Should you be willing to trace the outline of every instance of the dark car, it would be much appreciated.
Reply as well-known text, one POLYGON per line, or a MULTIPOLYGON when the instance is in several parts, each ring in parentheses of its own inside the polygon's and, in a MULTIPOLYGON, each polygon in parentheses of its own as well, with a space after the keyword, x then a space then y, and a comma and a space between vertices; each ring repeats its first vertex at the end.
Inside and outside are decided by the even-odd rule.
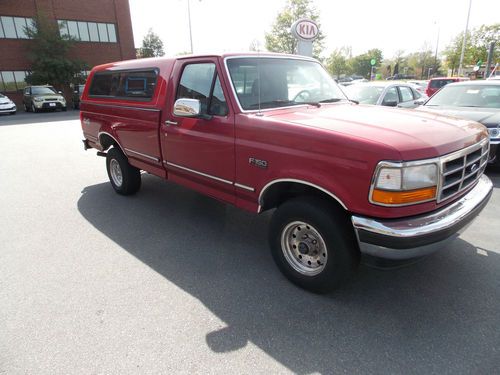
POLYGON ((80 107, 80 103, 82 94, 85 86, 84 84, 79 84, 81 85, 76 85, 74 88, 72 99, 72 103, 73 109, 79 109, 80 107))
POLYGON ((23 92, 23 103, 25 111, 39 112, 41 110, 54 110, 61 109, 62 111, 66 111, 67 107, 66 101, 59 90, 59 92, 52 86, 45 85, 43 86, 27 86, 23 92))
POLYGON ((485 81, 471 81, 452 83, 445 86, 427 101, 419 110, 424 110, 428 112, 437 112, 442 114, 465 118, 469 120, 480 122, 488 128, 490 139, 490 154, 489 163, 493 163, 497 166, 500 166, 500 154, 498 145, 500 142, 500 81, 494 80, 487 80, 485 81))

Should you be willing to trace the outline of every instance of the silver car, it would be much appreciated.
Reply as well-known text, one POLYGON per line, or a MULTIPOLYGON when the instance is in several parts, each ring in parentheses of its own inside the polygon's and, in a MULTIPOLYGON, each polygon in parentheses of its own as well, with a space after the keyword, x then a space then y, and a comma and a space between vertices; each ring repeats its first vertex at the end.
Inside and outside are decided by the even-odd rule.
POLYGON ((393 81, 375 81, 373 82, 360 83, 348 86, 343 89, 349 99, 356 101, 362 104, 381 105, 386 106, 406 108, 414 108, 423 104, 428 98, 417 90, 415 86, 409 83, 393 81))
POLYGON ((0 94, 0 114, 2 114, 6 113, 12 115, 16 114, 17 108, 14 102, 10 100, 6 95, 0 94))

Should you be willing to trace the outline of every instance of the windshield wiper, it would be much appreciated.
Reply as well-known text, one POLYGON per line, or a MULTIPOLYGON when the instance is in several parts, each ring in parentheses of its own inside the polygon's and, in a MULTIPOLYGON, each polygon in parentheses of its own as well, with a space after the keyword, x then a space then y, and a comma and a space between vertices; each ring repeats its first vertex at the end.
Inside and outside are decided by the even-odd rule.
POLYGON ((325 99, 318 102, 321 103, 331 103, 338 102, 342 100, 346 100, 345 99, 339 98, 328 98, 330 99, 325 99))
POLYGON ((286 100, 270 100, 272 101, 268 101, 259 103, 252 104, 248 107, 252 108, 256 108, 263 107, 270 108, 266 106, 272 105, 276 105, 280 107, 283 106, 292 104, 296 103, 294 101, 286 100))
POLYGON ((312 105, 317 107, 321 107, 321 104, 318 102, 299 102, 291 100, 273 100, 271 101, 261 102, 259 107, 259 103, 256 103, 249 106, 252 109, 261 107, 264 108, 270 108, 267 106, 271 105, 275 105, 279 107, 287 106, 292 105, 312 105))

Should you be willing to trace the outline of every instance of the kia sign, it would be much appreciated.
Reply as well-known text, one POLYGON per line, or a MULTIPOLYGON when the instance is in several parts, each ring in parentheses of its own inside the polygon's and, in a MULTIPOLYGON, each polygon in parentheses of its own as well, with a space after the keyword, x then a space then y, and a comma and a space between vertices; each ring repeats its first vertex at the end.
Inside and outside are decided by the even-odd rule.
POLYGON ((291 28, 292 35, 298 39, 304 41, 313 41, 318 37, 319 31, 317 24, 311 20, 305 19, 300 19, 293 24, 291 28))
POLYGON ((319 35, 319 30, 317 25, 314 21, 307 19, 298 19, 291 27, 291 32, 293 36, 297 39, 297 48, 296 53, 300 55, 312 57, 313 48, 312 47, 312 43, 319 35))

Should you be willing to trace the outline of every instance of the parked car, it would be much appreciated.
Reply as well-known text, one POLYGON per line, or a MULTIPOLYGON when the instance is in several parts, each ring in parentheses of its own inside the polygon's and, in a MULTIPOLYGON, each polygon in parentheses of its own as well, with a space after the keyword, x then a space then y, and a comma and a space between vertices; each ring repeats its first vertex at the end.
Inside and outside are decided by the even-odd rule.
POLYGON ((455 116, 460 117, 479 122, 486 126, 488 129, 490 141, 490 153, 489 162, 500 167, 500 147, 498 146, 500 142, 500 81, 496 80, 485 80, 483 81, 469 81, 449 84, 444 87, 429 99, 420 109, 429 112, 455 116))
POLYGON ((83 84, 79 84, 81 85, 75 85, 72 98, 72 103, 73 109, 79 109, 80 105, 81 98, 85 85, 83 84))
POLYGON ((422 94, 428 96, 426 95, 426 91, 429 81, 427 80, 408 80, 407 83, 415 85, 416 88, 418 92, 419 92, 422 94))
POLYGON ((359 83, 355 85, 351 85, 344 88, 344 90, 349 99, 354 100, 362 104, 367 104, 387 106, 391 107, 414 108, 424 103, 427 97, 419 92, 414 85, 403 82, 387 81, 372 81, 374 82, 359 83))
MULTIPOLYGON (((493 184, 484 173, 488 149, 488 133, 482 124, 438 115, 394 110, 382 107, 355 104, 348 100, 329 74, 316 60, 302 56, 245 53, 131 60, 97 66, 92 69, 82 96, 80 115, 84 149, 98 149, 97 155, 106 157, 106 166, 111 186, 120 195, 136 194, 141 186, 141 170, 192 189, 221 201, 255 213, 274 209, 268 236, 272 255, 279 269, 293 282, 306 289, 322 292, 335 288, 354 271, 362 254, 392 259, 405 259, 423 256, 440 248, 475 217, 487 203, 492 193, 493 184), (459 163, 475 159, 474 167, 459 163), (458 174, 462 180, 459 186, 453 183, 458 174)), ((102 210, 114 210, 112 202, 102 210)), ((131 236, 141 234, 129 228, 131 236)), ((192 246, 186 237, 185 247, 192 246)), ((176 228, 163 228, 175 232, 176 228)))
POLYGON ((63 111, 67 111, 67 106, 65 98, 62 95, 61 91, 58 92, 54 87, 47 85, 42 86, 27 86, 23 92, 23 104, 26 112, 38 112, 41 110, 55 110, 60 109, 63 111))
POLYGON ((17 108, 14 102, 11 100, 6 96, 2 94, 0 94, 0 114, 8 114, 12 115, 16 114, 17 108))
POLYGON ((430 97, 440 89, 446 85, 450 83, 456 82, 467 81, 469 80, 469 78, 463 77, 437 77, 435 78, 431 78, 428 83, 427 89, 426 90, 426 94, 429 98, 430 97))
POLYGON ((402 80, 415 79, 415 75, 401 74, 398 73, 394 75, 386 78, 386 80, 402 80))

